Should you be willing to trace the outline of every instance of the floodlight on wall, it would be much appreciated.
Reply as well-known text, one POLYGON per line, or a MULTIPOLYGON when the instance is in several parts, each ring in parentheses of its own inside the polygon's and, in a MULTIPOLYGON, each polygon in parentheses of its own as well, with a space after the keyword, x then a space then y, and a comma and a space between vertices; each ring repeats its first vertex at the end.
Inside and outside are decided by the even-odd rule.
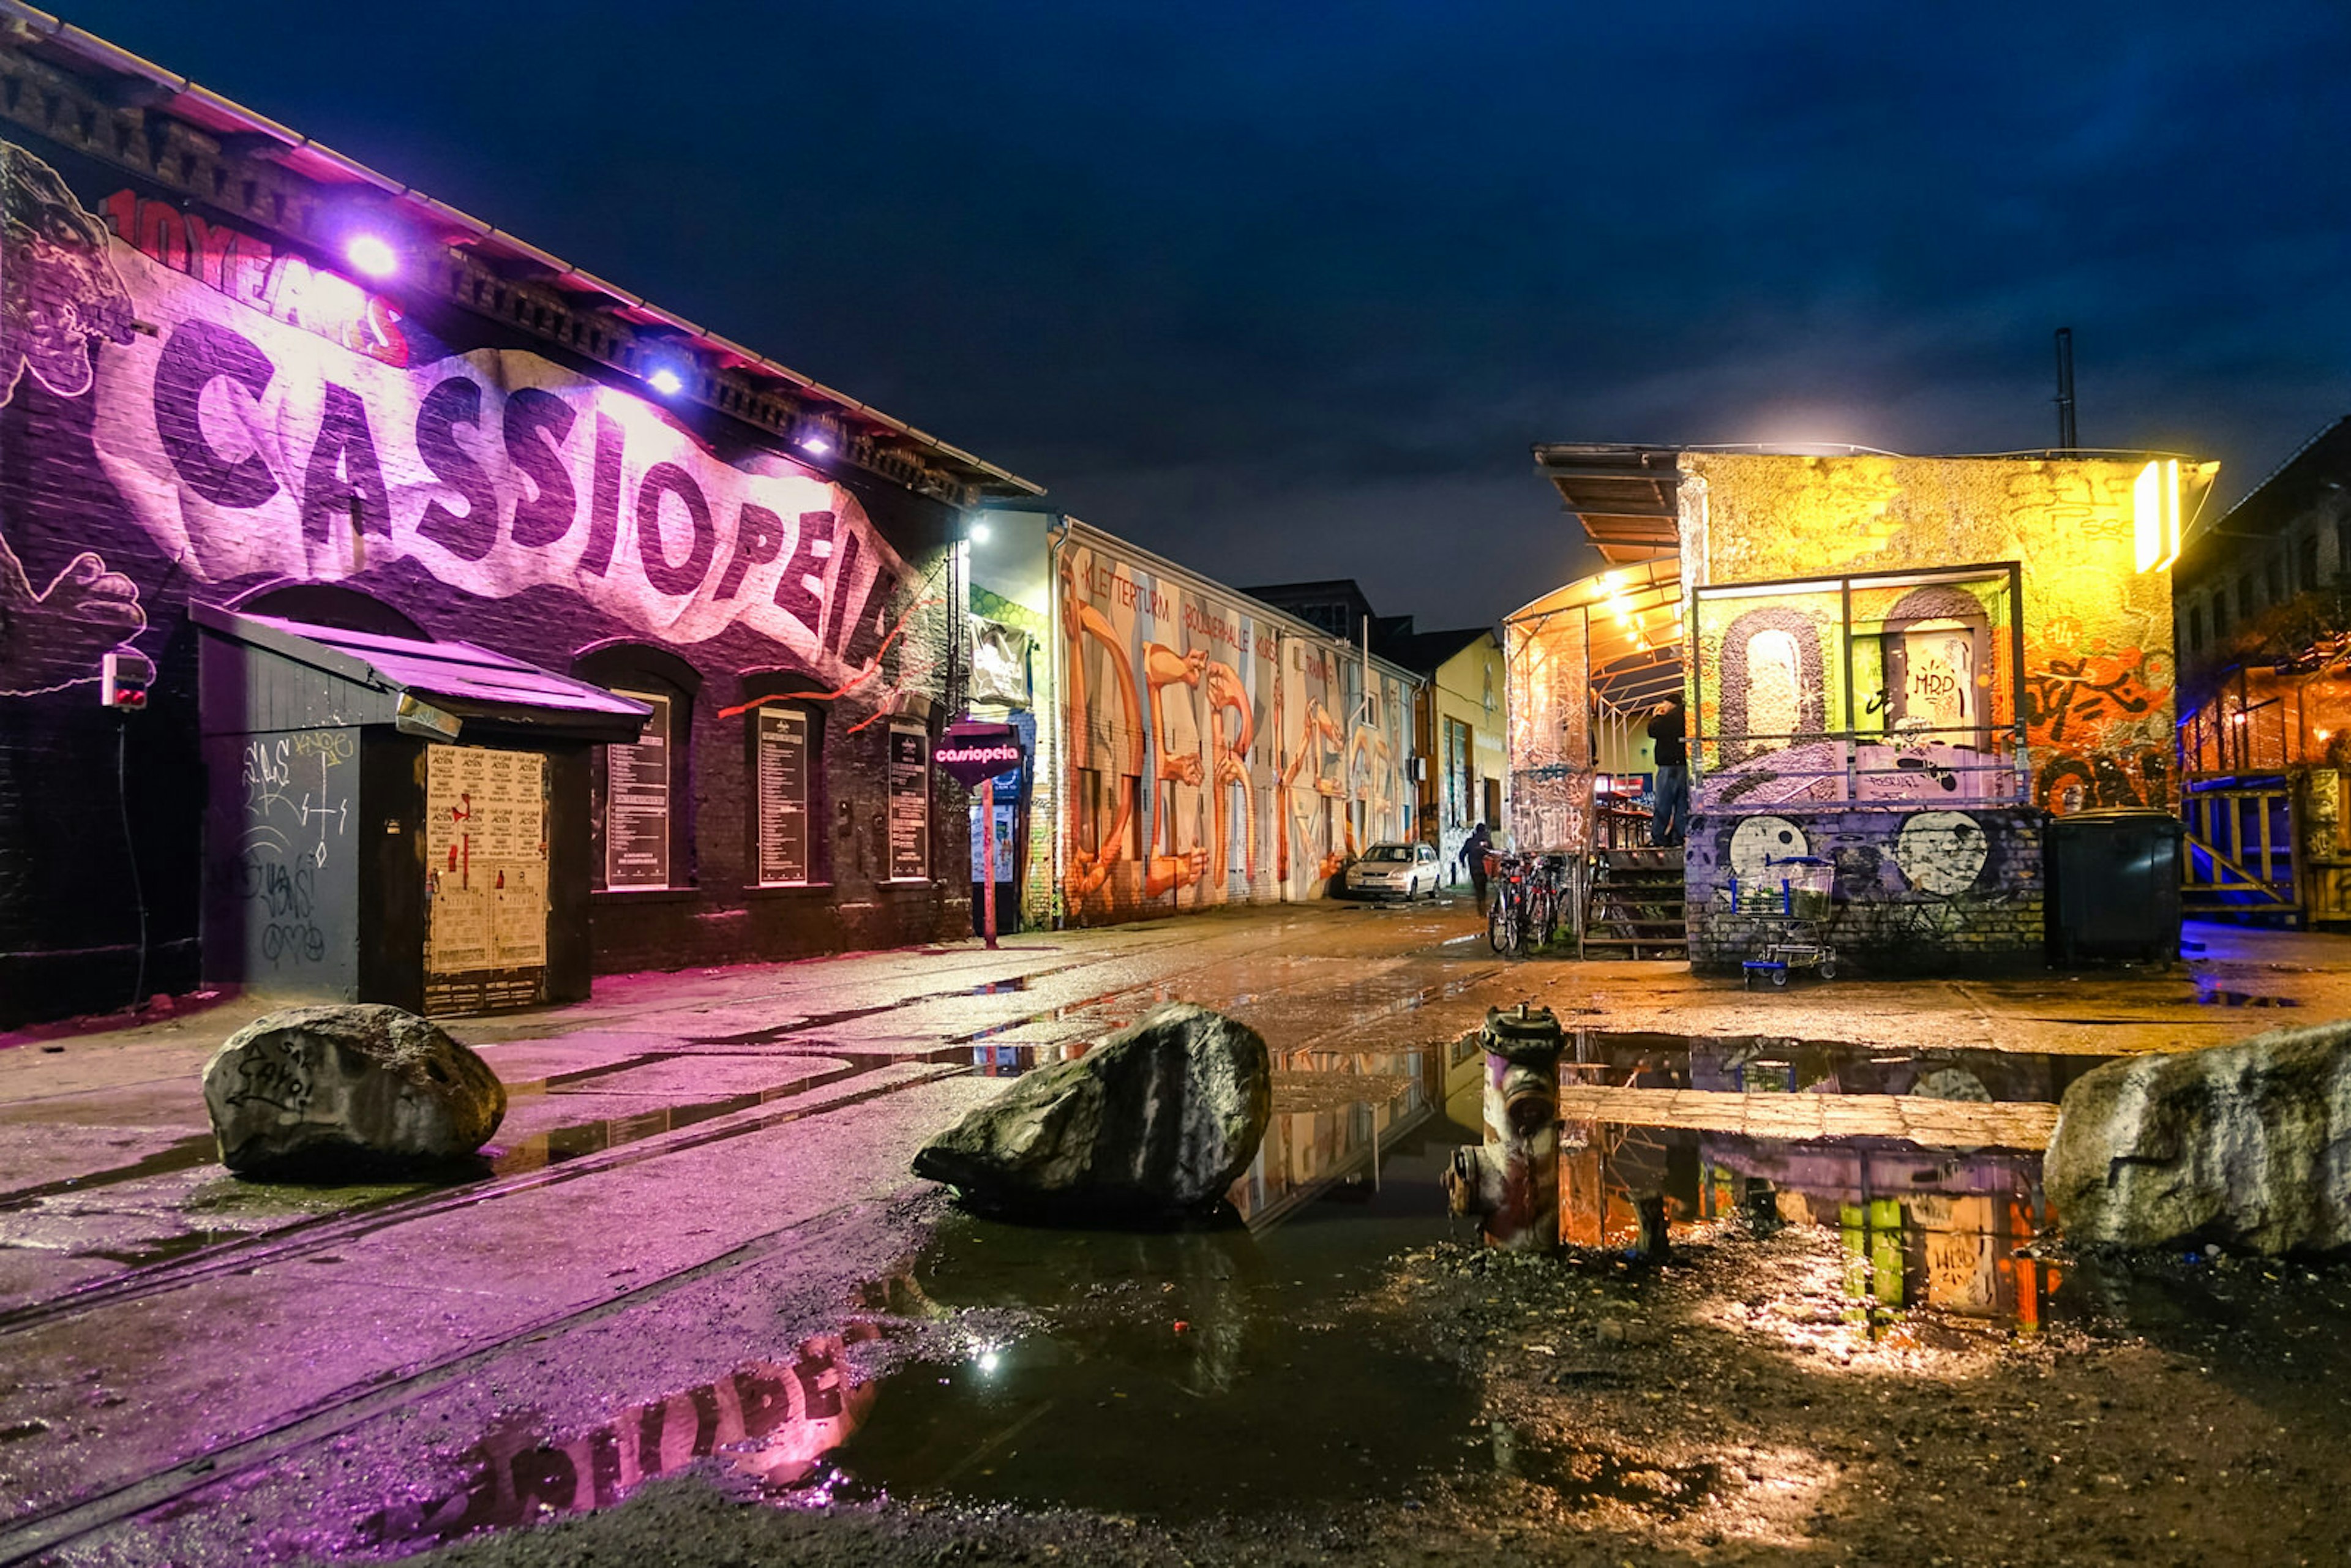
POLYGON ((381 280, 390 278, 399 271, 399 255, 392 244, 381 235, 362 231, 350 236, 344 245, 344 257, 357 272, 371 279, 381 280))
POLYGON ((2134 482, 2133 512, 2137 570, 2141 572, 2167 570, 2176 561, 2181 548, 2181 482, 2178 459, 2149 460, 2134 482))
POLYGON ((664 364, 653 370, 647 377, 647 382, 654 391, 664 396, 674 396, 684 391, 685 383, 678 370, 664 364))

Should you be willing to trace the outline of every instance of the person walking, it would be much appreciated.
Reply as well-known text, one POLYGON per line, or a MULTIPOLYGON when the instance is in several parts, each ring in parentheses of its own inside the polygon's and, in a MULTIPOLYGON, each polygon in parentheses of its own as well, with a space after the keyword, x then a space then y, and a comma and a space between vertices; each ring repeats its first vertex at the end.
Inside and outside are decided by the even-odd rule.
POLYGON ((1654 847, 1681 846, 1687 828, 1689 800, 1685 710, 1682 697, 1677 694, 1658 704, 1646 729, 1654 745, 1655 785, 1651 839, 1654 847))
POLYGON ((1480 821, 1474 828, 1461 847, 1460 857, 1468 873, 1480 915, 1486 914, 1488 887, 1487 858, 1491 849, 1490 834, 1487 824, 1480 821))

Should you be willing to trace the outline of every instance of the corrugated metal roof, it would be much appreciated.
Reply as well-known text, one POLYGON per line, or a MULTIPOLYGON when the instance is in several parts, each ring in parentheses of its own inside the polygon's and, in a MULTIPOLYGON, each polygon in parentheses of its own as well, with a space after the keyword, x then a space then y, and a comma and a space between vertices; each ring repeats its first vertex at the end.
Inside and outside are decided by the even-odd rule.
POLYGON ((461 716, 500 716, 530 710, 642 724, 653 712, 647 705, 469 643, 413 641, 200 605, 192 610, 197 622, 210 630, 337 676, 389 692, 413 694, 461 716))

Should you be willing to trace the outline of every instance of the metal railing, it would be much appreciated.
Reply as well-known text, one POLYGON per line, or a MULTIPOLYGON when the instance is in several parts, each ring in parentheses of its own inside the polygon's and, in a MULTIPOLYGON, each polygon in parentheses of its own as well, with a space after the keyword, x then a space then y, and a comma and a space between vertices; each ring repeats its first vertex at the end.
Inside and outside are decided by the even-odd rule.
POLYGON ((2022 724, 1997 727, 1978 725, 1946 728, 1907 728, 1896 732, 1836 731, 1783 734, 1697 735, 1688 738, 1693 809, 1721 813, 1833 804, 1917 808, 1923 803, 1995 805, 2025 801, 2032 797, 2032 775, 2022 724), (1834 781, 1833 791, 1816 791, 1821 780, 1834 781), (1900 787, 1872 786, 1880 780, 1902 780, 1900 787))

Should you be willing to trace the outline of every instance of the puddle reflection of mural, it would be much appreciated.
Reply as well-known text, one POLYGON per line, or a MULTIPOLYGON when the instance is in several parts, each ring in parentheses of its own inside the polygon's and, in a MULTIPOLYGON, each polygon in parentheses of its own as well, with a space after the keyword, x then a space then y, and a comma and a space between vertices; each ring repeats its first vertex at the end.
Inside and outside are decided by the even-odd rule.
POLYGON ((847 1334, 810 1338, 790 1362, 756 1362, 703 1385, 631 1407, 590 1431, 557 1440, 525 1421, 492 1429, 463 1457, 469 1477, 460 1490, 391 1505, 361 1522, 359 1537, 367 1547, 410 1546, 455 1541, 486 1530, 535 1523, 550 1515, 611 1506, 644 1480, 716 1456, 737 1475, 776 1488, 788 1488, 806 1479, 820 1456, 844 1443, 873 1403, 874 1389, 856 1378, 846 1363, 850 1340, 878 1338, 878 1330, 856 1325, 847 1334))
POLYGON ((1673 1129, 1589 1123, 1573 1124, 1562 1164, 1562 1210, 1564 1239, 1586 1246, 1629 1246, 1639 1234, 1635 1200, 1663 1195, 1671 1221, 1683 1224, 1730 1217, 1761 1201, 1782 1220, 1834 1230, 1846 1260, 1844 1287, 1855 1320, 1882 1330, 1906 1310, 1928 1306, 1953 1316, 2031 1333, 2043 1322, 2050 1296, 2060 1285, 2059 1270, 2021 1251, 2053 1228, 2039 1194, 2039 1156, 2006 1150, 1938 1150, 1883 1140, 1783 1143, 1673 1129))
POLYGON ((1432 1115, 1428 1079, 1435 1060, 1428 1052, 1345 1057, 1345 1069, 1299 1075, 1302 1061, 1290 1061, 1277 1082, 1276 1111, 1256 1160, 1230 1190, 1230 1198, 1245 1221, 1257 1226, 1324 1189, 1333 1179, 1363 1177, 1370 1191, 1375 1144, 1384 1148, 1432 1115))

